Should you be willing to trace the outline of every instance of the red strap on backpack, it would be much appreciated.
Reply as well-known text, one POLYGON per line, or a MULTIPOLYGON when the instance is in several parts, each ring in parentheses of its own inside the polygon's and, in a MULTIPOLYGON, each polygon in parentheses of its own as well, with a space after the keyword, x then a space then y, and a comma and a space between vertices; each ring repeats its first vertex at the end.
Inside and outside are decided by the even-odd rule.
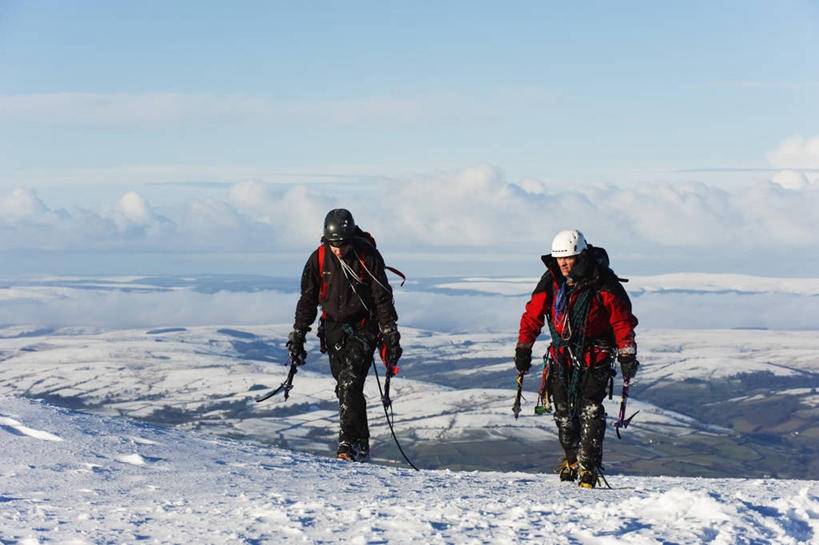
POLYGON ((385 269, 386 269, 392 272, 398 276, 402 279, 400 286, 403 286, 407 278, 406 277, 403 273, 396 269, 390 266, 385 265, 385 269))
MULTIPOLYGON (((318 248, 319 272, 320 278, 319 301, 322 301, 326 296, 327 285, 324 279, 323 270, 325 251, 325 246, 323 245, 318 248)), ((320 353, 327 353, 327 348, 325 339, 324 322, 327 314, 323 311, 320 319, 317 334, 320 341, 320 353)))
POLYGON ((320 278, 319 301, 322 301, 326 296, 327 285, 325 281, 323 273, 323 269, 325 254, 326 247, 323 245, 318 248, 319 272, 320 278))
MULTIPOLYGON (((372 246, 372 247, 377 249, 377 245, 375 239, 369 232, 363 231, 359 229, 360 235, 368 241, 372 246)), ((385 269, 391 271, 402 279, 401 286, 403 286, 407 278, 403 273, 396 269, 390 266, 385 265, 385 269)), ((361 259, 362 265, 364 265, 363 258, 361 259)))

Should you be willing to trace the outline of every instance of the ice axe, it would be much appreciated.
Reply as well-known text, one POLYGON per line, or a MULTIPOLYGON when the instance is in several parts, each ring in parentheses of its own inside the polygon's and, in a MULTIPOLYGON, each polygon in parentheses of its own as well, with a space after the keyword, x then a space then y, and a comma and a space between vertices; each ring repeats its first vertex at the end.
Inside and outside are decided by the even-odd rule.
POLYGON ((523 378, 526 372, 520 372, 517 381, 517 389, 515 397, 514 404, 512 410, 514 414, 515 419, 517 419, 521 411, 522 388, 523 378))
POLYGON ((627 400, 629 396, 630 379, 624 380, 620 406, 618 420, 613 423, 618 439, 621 439, 620 428, 626 429, 631 421, 639 412, 639 410, 634 413, 629 417, 625 419, 627 400))
POLYGON ((391 377, 397 374, 397 367, 393 366, 387 366, 384 383, 384 388, 383 393, 381 399, 383 405, 385 409, 390 408, 392 402, 390 396, 390 381, 391 377))
POLYGON ((294 376, 297 372, 298 363, 291 358, 287 361, 290 363, 290 369, 286 379, 280 386, 264 395, 260 396, 255 399, 256 402, 262 402, 276 395, 283 390, 284 392, 284 399, 287 400, 289 396, 289 391, 293 389, 293 385, 292 384, 294 376))

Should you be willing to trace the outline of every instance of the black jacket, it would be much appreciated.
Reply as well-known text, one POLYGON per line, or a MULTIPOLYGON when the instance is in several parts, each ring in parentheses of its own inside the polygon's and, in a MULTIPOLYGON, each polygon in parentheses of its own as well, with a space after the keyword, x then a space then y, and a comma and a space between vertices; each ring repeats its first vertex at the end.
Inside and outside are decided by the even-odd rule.
POLYGON ((383 259, 378 251, 365 239, 358 237, 353 239, 352 248, 342 259, 352 269, 352 274, 346 275, 339 260, 328 245, 324 245, 324 258, 322 270, 326 287, 323 299, 320 298, 322 283, 319 270, 319 249, 315 250, 308 259, 303 271, 301 283, 301 295, 296 308, 294 329, 307 332, 317 316, 317 307, 320 305, 328 320, 335 322, 355 324, 374 316, 381 326, 397 322, 397 314, 394 306, 392 290, 386 277, 383 259))

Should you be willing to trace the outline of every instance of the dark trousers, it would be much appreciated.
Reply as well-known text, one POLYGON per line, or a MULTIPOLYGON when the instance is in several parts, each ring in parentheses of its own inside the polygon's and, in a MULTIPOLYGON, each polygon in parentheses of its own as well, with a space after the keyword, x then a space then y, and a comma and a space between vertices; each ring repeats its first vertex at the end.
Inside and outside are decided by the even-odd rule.
POLYGON ((606 424, 603 402, 611 374, 611 366, 608 363, 582 369, 577 379, 574 406, 570 405, 570 391, 572 371, 567 365, 559 364, 563 369, 557 369, 550 382, 552 399, 555 407, 554 417, 558 430, 559 439, 567 460, 571 464, 578 460, 585 469, 595 469, 602 463, 602 447, 606 424))
POLYGON ((366 400, 363 393, 365 381, 371 365, 377 339, 377 327, 374 322, 369 320, 362 324, 345 324, 333 323, 328 320, 325 324, 325 328, 331 371, 336 381, 335 392, 339 402, 339 419, 340 425, 339 442, 369 444, 369 431, 366 410, 366 400))

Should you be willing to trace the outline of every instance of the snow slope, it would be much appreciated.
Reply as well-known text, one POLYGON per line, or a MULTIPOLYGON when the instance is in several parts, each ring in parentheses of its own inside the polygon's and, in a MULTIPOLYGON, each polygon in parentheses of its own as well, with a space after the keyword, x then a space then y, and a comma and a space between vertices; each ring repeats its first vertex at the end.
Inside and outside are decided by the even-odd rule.
MULTIPOLYGON (((288 324, 262 326, 206 326, 135 330, 100 331, 74 328, 45 331, 17 326, 0 328, 0 395, 43 399, 62 406, 139 419, 180 429, 197 430, 315 453, 334 454, 337 437, 337 404, 326 358, 319 353, 315 338, 310 336, 308 362, 297 374, 291 399, 285 401, 281 395, 258 405, 252 398, 282 383, 287 372, 285 346, 288 324)), ((777 462, 782 456, 809 456, 817 448, 815 417, 819 396, 813 388, 819 369, 819 338, 812 332, 697 330, 644 330, 640 336, 642 365, 632 392, 629 412, 641 410, 622 441, 606 441, 606 461, 612 471, 633 473, 687 476, 784 476, 816 478, 815 466, 780 466, 777 462), (688 401, 670 405, 666 393, 651 395, 653 389, 664 387, 676 390, 693 385, 726 383, 753 371, 767 382, 782 381, 783 419, 796 410, 804 414, 803 423, 787 420, 778 425, 780 442, 771 446, 768 438, 750 439, 709 419, 696 419, 688 401)), ((402 328, 405 351, 399 376, 392 382, 396 429, 403 445, 417 463, 426 468, 539 470, 553 463, 559 454, 552 417, 533 415, 537 375, 526 377, 524 411, 518 421, 512 418, 511 409, 516 377, 509 355, 515 334, 461 334, 402 328), (499 459, 494 452, 501 447, 506 455, 499 459)), ((377 383, 372 376, 366 383, 374 459, 387 462, 398 456, 382 413, 377 383)), ((734 406, 760 391, 737 387, 734 406)), ((618 413, 619 395, 605 402, 610 419, 618 413)), ((741 425, 746 432, 766 431, 752 427, 762 419, 753 417, 741 425)), ((545 340, 535 345, 538 352, 548 344, 545 340)))
POLYGON ((663 478, 608 476, 613 489, 586 490, 558 481, 553 474, 436 471, 353 464, 191 432, 154 427, 124 419, 86 414, 12 397, 2 397, 0 408, 0 543, 28 545, 51 543, 89 544, 112 543, 351 543, 506 544, 510 543, 579 544, 778 544, 816 543, 819 538, 819 481, 663 478))
MULTIPOLYGON (((584 490, 560 482, 546 469, 556 442, 551 418, 531 415, 536 378, 527 378, 527 412, 515 421, 510 412, 514 378, 510 355, 517 320, 535 279, 483 279, 426 280, 397 293, 405 351, 399 378, 393 384, 397 433, 414 461, 423 468, 440 467, 482 448, 472 467, 519 469, 526 460, 529 472, 479 472, 424 469, 417 473, 402 465, 389 465, 396 457, 372 378, 367 383, 374 455, 383 465, 347 465, 310 452, 327 453, 334 447, 337 408, 326 364, 311 337, 308 365, 300 370, 292 398, 255 404, 251 398, 284 380, 284 344, 295 298, 287 282, 266 278, 53 278, 0 285, 0 530, 0 543, 398 543, 747 544, 819 543, 819 480, 636 477, 623 474, 670 474, 765 475, 720 465, 737 457, 759 473, 795 468, 792 474, 815 479, 816 473, 793 459, 815 460, 819 407, 816 284, 813 279, 765 279, 719 275, 634 278, 629 287, 642 322, 638 332, 642 362, 629 410, 642 410, 622 440, 607 438, 605 458, 612 490, 584 490), (715 385, 736 385, 714 410, 746 405, 766 412, 729 420, 732 429, 714 425, 705 412, 682 415, 666 397, 709 391, 715 385), (698 463, 690 469, 660 465, 663 459, 698 463), (729 329, 746 326, 771 328, 767 331, 729 329), (758 382, 771 382, 775 398, 758 382), (756 382, 745 391, 748 371, 756 382), (651 466, 626 465, 641 458, 651 466), (302 451, 263 446, 261 441, 302 451), (531 450, 513 450, 528 442, 531 450)), ((606 408, 616 415, 617 396, 606 408)))

